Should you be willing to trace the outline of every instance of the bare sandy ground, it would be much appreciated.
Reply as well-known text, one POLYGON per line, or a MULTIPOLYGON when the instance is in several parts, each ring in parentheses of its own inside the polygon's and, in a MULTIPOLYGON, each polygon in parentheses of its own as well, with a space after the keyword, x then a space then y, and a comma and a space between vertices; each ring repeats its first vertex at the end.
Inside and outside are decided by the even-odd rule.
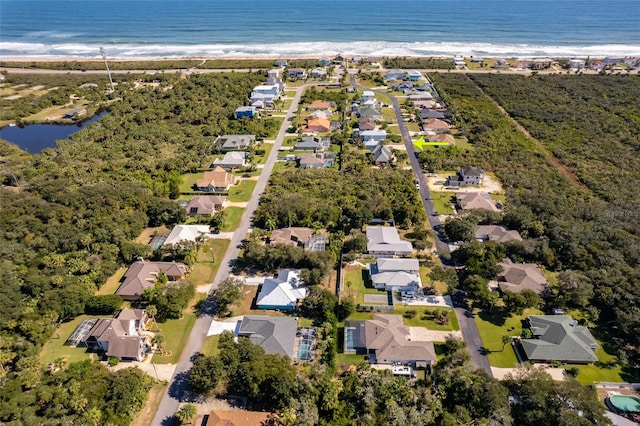
POLYGON ((482 186, 476 187, 466 187, 455 190, 447 190, 446 185, 436 184, 436 182, 445 181, 448 175, 440 173, 435 177, 429 177, 425 175, 425 179, 429 187, 430 191, 435 192, 445 191, 466 192, 484 192, 498 194, 503 193, 503 190, 499 182, 490 176, 485 175, 482 186))

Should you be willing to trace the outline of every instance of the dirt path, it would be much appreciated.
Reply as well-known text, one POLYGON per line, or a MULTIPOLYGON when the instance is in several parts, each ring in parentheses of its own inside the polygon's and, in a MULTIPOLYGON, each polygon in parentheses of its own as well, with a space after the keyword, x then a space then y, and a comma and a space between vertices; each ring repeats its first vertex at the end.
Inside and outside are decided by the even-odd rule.
POLYGON ((525 128, 516 120, 495 100, 483 90, 483 89, 470 79, 482 94, 488 98, 501 112, 506 117, 512 122, 517 129, 519 131, 536 144, 537 148, 543 153, 551 165, 555 168, 564 176, 578 186, 584 189, 588 189, 573 172, 572 170, 560 162, 556 156, 551 152, 538 140, 531 135, 526 128, 525 128))

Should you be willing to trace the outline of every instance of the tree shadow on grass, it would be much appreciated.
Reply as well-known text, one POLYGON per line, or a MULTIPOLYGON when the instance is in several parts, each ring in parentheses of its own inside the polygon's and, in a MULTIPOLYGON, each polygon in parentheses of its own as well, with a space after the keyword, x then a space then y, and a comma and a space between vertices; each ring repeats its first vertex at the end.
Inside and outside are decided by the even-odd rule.
POLYGON ((482 310, 478 312, 478 316, 484 321, 486 321, 494 325, 499 326, 503 326, 506 322, 506 321, 511 315, 503 309, 498 308, 494 308, 491 312, 487 310, 482 310))

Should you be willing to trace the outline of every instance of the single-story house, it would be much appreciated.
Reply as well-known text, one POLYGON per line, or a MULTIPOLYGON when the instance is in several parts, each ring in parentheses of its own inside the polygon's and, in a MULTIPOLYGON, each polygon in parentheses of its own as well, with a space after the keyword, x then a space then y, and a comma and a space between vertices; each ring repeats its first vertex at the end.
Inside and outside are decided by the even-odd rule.
POLYGON ((331 65, 331 59, 327 58, 321 58, 318 60, 318 64, 321 66, 327 66, 331 65))
POLYGON ((330 110, 335 107, 335 102, 331 101, 321 100, 313 100, 315 101, 311 102, 307 108, 307 110, 313 111, 320 110, 330 110))
POLYGON ((302 153, 296 156, 296 160, 299 167, 304 169, 313 168, 319 168, 332 167, 335 161, 335 157, 327 155, 327 153, 302 153))
POLYGON ((188 216, 198 216, 196 215, 212 216, 215 212, 223 209, 228 203, 227 197, 223 196, 195 196, 186 204, 185 209, 188 216))
POLYGON ((265 424, 269 421, 271 414, 270 412, 241 410, 236 409, 232 411, 213 410, 209 413, 205 423, 200 426, 261 426, 265 424))
POLYGON ((310 75, 313 78, 323 78, 327 76, 327 70, 324 68, 315 68, 311 70, 310 75))
POLYGON ((207 238, 209 235, 209 225, 175 225, 166 239, 163 245, 170 245, 182 242, 182 241, 195 242, 200 238, 207 238))
POLYGON ((408 241, 401 240, 395 227, 379 226, 366 226, 367 246, 367 250, 369 254, 378 255, 407 255, 413 252, 412 244, 408 241))
POLYGON ((246 315, 243 319, 238 332, 238 336, 249 338, 253 344, 257 345, 263 348, 267 354, 278 354, 286 356, 293 360, 294 355, 294 346, 297 330, 298 318, 294 317, 279 317, 255 315, 246 315))
POLYGON ((300 278, 300 270, 288 269, 281 269, 276 278, 269 278, 265 280, 258 295, 256 304, 259 309, 263 309, 293 311, 299 300, 303 299, 306 295, 307 290, 300 278))
POLYGON ((482 185, 484 177, 484 171, 478 168, 469 166, 462 166, 459 170, 455 176, 447 176, 447 186, 459 187, 470 186, 478 186, 482 185))
POLYGON ((219 191, 227 191, 235 182, 235 176, 227 172, 220 166, 216 166, 213 170, 204 172, 203 178, 196 181, 196 190, 210 192, 219 191))
POLYGON ((361 103, 363 103, 363 104, 369 101, 375 101, 375 94, 373 91, 365 90, 367 91, 363 91, 361 97, 361 103))
POLYGON ((279 59, 274 62, 274 66, 280 67, 282 68, 286 67, 288 63, 287 60, 283 59, 279 59))
POLYGON ((359 120, 359 130, 362 131, 368 131, 375 130, 376 126, 375 120, 371 117, 361 117, 359 120))
POLYGON ((492 200, 488 194, 484 192, 458 192, 456 195, 456 201, 458 205, 462 210, 483 209, 498 213, 502 213, 503 204, 498 200, 492 200))
POLYGON ((502 261, 499 265, 503 270, 497 277, 497 284, 501 291, 509 290, 514 293, 519 293, 526 289, 532 290, 537 293, 543 293, 547 288, 547 281, 539 266, 535 264, 525 263, 514 263, 508 258, 502 261))
POLYGON ((187 272, 187 267, 184 263, 168 262, 152 262, 143 260, 134 262, 127 270, 119 287, 115 293, 123 298, 123 300, 132 301, 138 300, 145 289, 152 287, 156 284, 158 273, 164 273, 167 277, 169 281, 177 281, 183 279, 187 272))
POLYGON ((434 110, 434 109, 428 107, 420 110, 420 118, 424 120, 424 119, 428 119, 432 118, 435 119, 439 119, 441 120, 446 118, 446 113, 443 111, 434 110))
POLYGON ((568 61, 568 67, 574 69, 581 69, 585 68, 586 62, 585 60, 581 59, 572 59, 568 61))
POLYGON ((417 259, 379 258, 376 263, 369 264, 369 268, 370 276, 373 286, 378 289, 390 291, 415 291, 421 287, 421 280, 419 274, 419 264, 417 259))
POLYGON ((378 109, 370 107, 364 106, 366 107, 363 107, 358 110, 358 114, 360 118, 369 117, 376 121, 378 121, 382 120, 382 115, 380 111, 378 109))
POLYGON ((433 95, 431 93, 427 92, 420 92, 414 91, 413 93, 408 95, 408 100, 411 101, 431 100, 433 99, 433 95))
POLYGON ((387 136, 387 134, 385 130, 371 130, 367 131, 361 131, 359 134, 361 140, 363 141, 367 141, 371 140, 379 142, 385 140, 387 136))
POLYGON ((224 135, 218 137, 214 143, 220 145, 221 150, 225 151, 236 150, 242 150, 246 149, 250 146, 255 143, 256 139, 256 135, 224 135))
POLYGON ((394 156, 391 147, 379 144, 372 150, 373 161, 376 166, 383 167, 388 165, 392 163, 394 159, 394 156))
POLYGON ((213 163, 213 167, 221 167, 227 169, 232 169, 237 168, 244 167, 246 163, 246 153, 242 151, 230 151, 225 153, 224 157, 221 159, 215 159, 213 163))
POLYGON ((426 139, 430 142, 445 142, 449 144, 450 145, 454 145, 455 141, 454 137, 450 134, 446 134, 438 133, 440 134, 428 135, 427 135, 426 139))
POLYGON ((313 136, 309 137, 301 137, 294 147, 295 151, 296 150, 319 152, 329 149, 331 138, 329 137, 324 137, 313 136))
POLYGON ((327 243, 327 239, 325 235, 321 233, 314 233, 313 229, 305 227, 290 227, 273 230, 269 238, 269 242, 271 245, 280 244, 284 244, 296 246, 311 251, 319 251, 324 250, 327 243))
POLYGON ((327 110, 316 110, 312 112, 305 118, 308 119, 321 118, 325 119, 330 120, 332 115, 331 111, 327 110))
POLYGON ((313 133, 322 132, 326 133, 331 131, 331 124, 330 120, 323 118, 314 118, 307 120, 307 124, 305 128, 303 128, 303 132, 309 133, 313 133))
POLYGON ((236 119, 240 119, 244 117, 247 117, 251 119, 257 116, 258 114, 257 110, 255 106, 241 106, 236 109, 234 114, 236 119))
POLYGON ((577 325, 577 321, 566 315, 533 315, 528 318, 529 325, 534 338, 519 340, 528 359, 535 362, 548 362, 557 361, 569 363, 589 364, 599 360, 594 351, 599 345, 587 328, 577 325))
POLYGON ((439 119, 434 118, 430 118, 422 121, 422 127, 424 131, 443 132, 450 130, 450 125, 444 121, 439 119))
POLYGON ((476 239, 484 242, 489 241, 493 241, 501 243, 511 241, 522 241, 522 238, 517 230, 508 230, 505 227, 496 225, 478 225, 475 232, 475 237, 476 239))
POLYGON ((421 109, 425 109, 434 108, 436 103, 436 102, 431 100, 427 100, 423 101, 419 100, 417 101, 413 101, 412 103, 415 109, 416 108, 421 109))
POLYGON ((408 366, 413 369, 417 368, 430 369, 437 358, 433 342, 427 341, 410 341, 410 328, 404 325, 402 316, 395 314, 374 314, 373 320, 357 321, 346 321, 345 326, 345 353, 365 353, 370 364, 376 364, 400 366, 408 366))

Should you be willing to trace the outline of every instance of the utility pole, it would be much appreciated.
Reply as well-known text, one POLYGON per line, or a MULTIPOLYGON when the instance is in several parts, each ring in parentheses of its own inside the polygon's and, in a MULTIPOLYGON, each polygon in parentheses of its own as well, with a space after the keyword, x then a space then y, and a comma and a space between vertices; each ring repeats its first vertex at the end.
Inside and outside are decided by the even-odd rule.
POLYGON ((110 92, 108 93, 113 93, 114 91, 114 86, 109 67, 108 67, 106 51, 103 47, 100 47, 100 51, 101 55, 104 60, 110 83, 110 92))

